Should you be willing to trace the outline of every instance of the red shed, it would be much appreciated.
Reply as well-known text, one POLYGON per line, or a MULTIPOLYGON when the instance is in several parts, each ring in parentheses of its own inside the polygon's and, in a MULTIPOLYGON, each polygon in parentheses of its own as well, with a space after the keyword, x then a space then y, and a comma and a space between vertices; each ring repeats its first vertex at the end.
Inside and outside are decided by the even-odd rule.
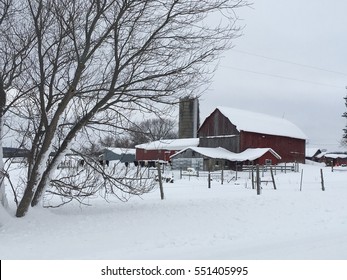
POLYGON ((222 147, 236 153, 242 152, 249 148, 270 148, 277 152, 281 157, 283 162, 299 162, 304 163, 305 157, 306 136, 297 126, 287 120, 263 114, 246 111, 238 109, 223 107, 217 107, 205 120, 199 129, 198 133, 201 147, 222 147))
POLYGON ((180 139, 164 139, 142 144, 135 146, 136 150, 136 161, 151 161, 160 160, 169 161, 171 156, 179 151, 188 147, 197 147, 199 144, 199 138, 184 138, 180 139))

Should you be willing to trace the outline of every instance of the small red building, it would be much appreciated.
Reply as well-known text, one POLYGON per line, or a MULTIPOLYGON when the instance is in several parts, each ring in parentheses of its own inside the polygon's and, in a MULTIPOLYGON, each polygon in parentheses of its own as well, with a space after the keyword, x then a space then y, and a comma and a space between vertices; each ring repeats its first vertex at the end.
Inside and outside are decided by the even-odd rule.
POLYGON ((347 164, 347 154, 345 153, 324 153, 320 158, 320 162, 324 162, 327 166, 346 166, 347 164))
POLYGON ((201 147, 222 147, 234 153, 239 153, 251 148, 270 148, 280 155, 282 162, 305 162, 305 156, 306 136, 296 125, 282 118, 278 118, 266 115, 232 108, 222 107, 217 107, 205 120, 199 129, 198 133, 201 147))
POLYGON ((171 156, 179 151, 188 147, 197 147, 199 144, 199 138, 184 138, 182 139, 167 139, 159 140, 135 146, 136 150, 136 157, 135 155, 137 161, 154 161, 158 160, 169 161, 171 156))

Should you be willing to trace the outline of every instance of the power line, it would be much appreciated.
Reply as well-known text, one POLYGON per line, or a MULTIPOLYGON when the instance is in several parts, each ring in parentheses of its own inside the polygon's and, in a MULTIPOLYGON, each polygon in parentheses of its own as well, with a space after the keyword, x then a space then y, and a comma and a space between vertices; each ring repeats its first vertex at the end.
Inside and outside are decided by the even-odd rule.
POLYGON ((258 57, 265 59, 271 60, 284 63, 290 64, 298 66, 312 69, 326 72, 340 75, 347 76, 347 73, 340 72, 338 71, 330 70, 315 66, 294 62, 287 60, 279 59, 257 54, 251 52, 233 49, 231 49, 232 51, 245 54, 248 55, 258 57))
POLYGON ((253 70, 244 69, 230 66, 226 66, 222 65, 220 67, 232 69, 238 71, 244 72, 261 75, 273 77, 283 79, 300 82, 317 85, 329 87, 338 88, 339 88, 340 90, 341 86, 339 86, 328 84, 311 81, 300 79, 290 77, 274 74, 267 73, 255 71, 253 70))

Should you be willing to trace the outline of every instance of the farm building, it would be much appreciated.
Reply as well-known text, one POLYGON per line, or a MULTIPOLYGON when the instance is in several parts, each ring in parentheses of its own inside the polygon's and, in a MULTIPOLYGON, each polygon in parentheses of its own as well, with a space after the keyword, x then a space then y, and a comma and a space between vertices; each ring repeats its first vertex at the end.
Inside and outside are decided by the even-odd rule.
POLYGON ((101 160, 106 161, 115 161, 126 162, 131 163, 135 161, 135 155, 136 151, 135 149, 125 148, 113 148, 107 147, 102 150, 101 160))
POLYGON ((251 163, 264 165, 269 163, 276 164, 281 158, 276 152, 269 148, 264 148, 248 149, 240 153, 233 153, 221 147, 216 148, 196 147, 189 147, 171 156, 172 165, 173 169, 185 169, 189 167, 193 167, 197 170, 209 170, 211 171, 223 169, 235 169, 236 165, 240 166, 251 163))
POLYGON ((318 156, 320 162, 324 162, 327 166, 336 166, 347 165, 347 154, 345 153, 330 153, 326 152, 328 153, 322 153, 322 154, 318 156))
POLYGON ((306 159, 313 161, 318 161, 318 154, 319 156, 322 152, 322 150, 317 148, 306 148, 306 152, 305 155, 306 159))
POLYGON ((238 109, 223 107, 217 107, 205 120, 198 130, 198 134, 200 141, 200 147, 222 147, 234 153, 240 153, 250 148, 270 148, 281 156, 281 162, 299 162, 304 163, 305 159, 305 152, 306 136, 296 125, 282 118, 277 118, 263 114, 246 111, 238 109))
POLYGON ((190 147, 197 147, 199 144, 199 138, 183 138, 181 139, 164 139, 142 144, 135 146, 136 150, 136 161, 154 161, 159 160, 166 161, 170 161, 170 156, 185 148, 190 147))
POLYGON ((6 158, 27 158, 29 154, 29 150, 25 149, 14 148, 10 147, 3 147, 3 157, 6 158))

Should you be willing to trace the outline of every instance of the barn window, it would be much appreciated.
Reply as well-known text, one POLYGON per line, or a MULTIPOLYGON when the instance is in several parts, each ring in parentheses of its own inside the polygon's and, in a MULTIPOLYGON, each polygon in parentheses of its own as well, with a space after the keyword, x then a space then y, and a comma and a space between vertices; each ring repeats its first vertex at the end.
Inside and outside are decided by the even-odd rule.
POLYGON ((265 162, 266 165, 272 165, 272 160, 270 159, 266 159, 265 162))

